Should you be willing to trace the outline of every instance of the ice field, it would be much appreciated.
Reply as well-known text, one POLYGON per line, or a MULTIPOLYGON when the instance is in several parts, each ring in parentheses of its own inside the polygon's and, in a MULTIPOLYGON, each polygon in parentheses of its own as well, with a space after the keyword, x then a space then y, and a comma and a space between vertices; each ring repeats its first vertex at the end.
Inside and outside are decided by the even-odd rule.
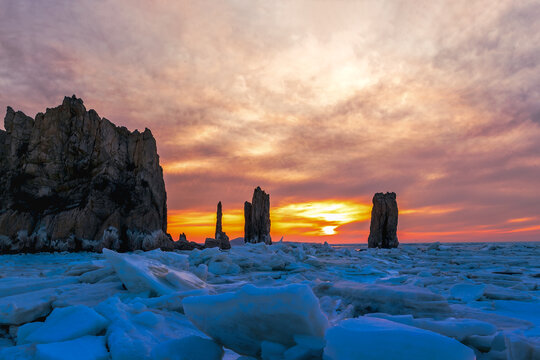
POLYGON ((262 244, 235 246, 227 252, 215 248, 182 252, 151 251, 121 254, 105 249, 103 254, 73 253, 10 255, 0 255, 0 359, 328 359, 540 359, 540 243, 428 244, 401 244, 398 249, 389 250, 280 242, 270 246, 262 244))

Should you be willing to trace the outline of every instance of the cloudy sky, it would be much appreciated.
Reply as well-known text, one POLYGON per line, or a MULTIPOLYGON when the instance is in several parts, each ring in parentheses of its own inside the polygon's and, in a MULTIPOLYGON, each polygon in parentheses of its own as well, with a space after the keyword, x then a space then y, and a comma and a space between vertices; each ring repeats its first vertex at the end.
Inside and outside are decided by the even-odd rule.
POLYGON ((371 198, 376 191, 396 191, 400 210, 399 235, 401 241, 540 240, 540 20, 540 2, 536 1, 225 1, 50 0, 46 1, 0 0, 0 108, 10 105, 31 115, 60 104, 65 95, 75 94, 101 115, 132 130, 150 128, 156 138, 168 192, 169 228, 174 237, 183 230, 190 239, 200 241, 213 234, 216 201, 223 201, 225 230, 231 237, 242 236, 242 209, 257 184, 271 194, 273 237, 277 239, 342 242, 366 242, 371 198))

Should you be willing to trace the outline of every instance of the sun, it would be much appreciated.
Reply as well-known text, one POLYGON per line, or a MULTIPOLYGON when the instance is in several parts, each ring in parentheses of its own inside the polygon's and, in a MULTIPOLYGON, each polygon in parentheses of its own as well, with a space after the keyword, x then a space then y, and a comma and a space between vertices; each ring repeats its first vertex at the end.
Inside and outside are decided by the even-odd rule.
MULTIPOLYGON (((370 210, 370 205, 346 200, 329 199, 327 200, 287 204, 273 209, 273 220, 281 226, 285 223, 303 224, 302 229, 296 229, 304 234, 315 235, 335 235, 339 232, 336 230, 339 226, 358 221, 363 221, 369 218, 370 210)), ((293 229, 288 229, 290 233, 293 229)))
POLYGON ((335 230, 337 226, 325 226, 321 228, 321 230, 323 235, 332 235, 336 234, 336 232, 335 230))

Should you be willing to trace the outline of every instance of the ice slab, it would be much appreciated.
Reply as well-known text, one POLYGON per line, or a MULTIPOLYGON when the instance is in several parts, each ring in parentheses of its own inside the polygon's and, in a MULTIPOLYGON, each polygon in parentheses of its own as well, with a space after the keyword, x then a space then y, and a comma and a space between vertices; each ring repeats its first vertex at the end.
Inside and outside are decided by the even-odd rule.
POLYGON ((185 297, 194 296, 209 295, 210 293, 208 289, 198 289, 189 291, 178 292, 171 294, 158 297, 150 298, 141 298, 137 297, 129 301, 131 303, 135 303, 139 302, 150 308, 154 308, 164 310, 173 311, 184 312, 182 301, 185 297))
POLYGON ((79 281, 83 283, 88 283, 93 284, 98 282, 111 275, 115 274, 114 268, 111 266, 105 266, 105 267, 90 271, 83 274, 79 276, 79 281))
POLYGON ((221 360, 224 353, 223 348, 210 339, 206 339, 198 336, 189 336, 184 338, 171 340, 165 342, 154 348, 151 354, 151 359, 156 360, 221 360))
POLYGON ((64 307, 78 305, 84 305, 92 307, 95 306, 108 298, 116 294, 125 292, 121 282, 106 282, 104 283, 89 284, 84 283, 62 286, 59 290, 59 297, 52 303, 53 307, 64 307))
POLYGON ((324 339, 308 336, 301 335, 297 335, 294 337, 296 345, 288 349, 284 352, 283 357, 286 360, 294 360, 315 359, 319 359, 322 357, 324 348, 326 343, 324 339))
POLYGON ((455 299, 461 300, 465 302, 469 302, 478 300, 483 296, 485 288, 485 284, 460 283, 453 286, 450 290, 451 297, 455 299))
POLYGON ((75 277, 54 277, 50 278, 44 277, 35 278, 17 277, 11 277, 7 278, 0 278, 0 298, 3 297, 26 293, 30 291, 35 291, 50 288, 55 288, 63 285, 77 283, 78 279, 75 277))
POLYGON ((368 314, 365 316, 380 318, 423 329, 435 332, 445 336, 451 337, 456 339, 459 341, 463 341, 466 337, 474 335, 485 336, 495 334, 496 330, 495 326, 489 323, 473 319, 463 319, 449 318, 441 320, 437 320, 426 318, 415 319, 410 315, 397 315, 379 314, 368 314))
POLYGON ((340 298, 344 302, 354 306, 355 315, 362 315, 368 313, 374 313, 378 312, 398 315, 401 314, 412 314, 416 317, 420 317, 443 316, 450 313, 450 308, 445 298, 426 289, 413 286, 401 285, 363 284, 350 281, 341 281, 334 283, 321 283, 314 288, 315 293, 319 296, 335 296, 340 298))
POLYGON ((153 309, 149 309, 142 303, 125 304, 118 297, 112 297, 97 306, 95 310, 110 321, 106 334, 108 346, 113 359, 128 360, 149 359, 154 348, 161 346, 165 342, 176 339, 181 339, 192 335, 206 338, 206 336, 189 322, 185 316, 178 313, 153 309))
POLYGON ((76 339, 67 341, 36 345, 36 351, 35 360, 71 360, 75 359, 80 360, 106 360, 110 358, 105 343, 105 338, 101 336, 100 337, 92 336, 85 336, 76 339))
POLYGON ((489 299, 498 300, 509 300, 528 301, 534 299, 528 292, 521 291, 514 289, 510 289, 499 286, 493 285, 489 285, 485 287, 484 296, 489 299))
POLYGON ((43 323, 31 323, 21 326, 18 331, 17 338, 17 345, 28 343, 45 343, 60 342, 77 338, 87 335, 96 335, 106 328, 108 324, 108 320, 89 307, 80 305, 54 309, 43 323))
POLYGON ((53 288, 49 288, 45 289, 39 290, 0 298, 0 325, 18 325, 33 321, 49 314, 52 309, 52 303, 57 297, 57 290, 53 288))
POLYGON ((207 284, 191 272, 172 269, 156 260, 141 255, 133 254, 121 254, 107 249, 103 249, 103 253, 108 262, 113 266, 116 272, 128 290, 135 293, 149 291, 153 294, 158 296, 170 294, 180 291, 185 291, 207 287, 207 284))
POLYGON ((142 253, 141 255, 145 257, 159 262, 164 265, 176 270, 189 270, 189 255, 176 253, 176 252, 163 251, 159 249, 154 250, 142 253))
POLYGON ((220 253, 212 257, 208 265, 208 271, 215 275, 238 274, 241 270, 240 266, 233 262, 233 261, 229 255, 224 253, 220 253))
POLYGON ((507 334, 505 337, 505 343, 507 348, 507 352, 508 360, 517 360, 540 359, 540 338, 526 338, 522 336, 515 334, 507 334))
POLYGON ((340 360, 344 359, 353 360, 376 360, 380 359, 391 360, 411 359, 420 360, 472 360, 476 358, 473 350, 455 340, 433 332, 405 325, 382 319, 365 317, 345 320, 328 330, 325 337, 327 342, 324 352, 324 360, 340 360))
POLYGON ((319 302, 309 286, 301 284, 293 284, 284 286, 271 288, 258 288, 252 285, 246 285, 236 292, 213 295, 188 297, 183 300, 184 311, 189 319, 200 329, 219 343, 241 354, 252 356, 261 356, 261 342, 266 341, 280 344, 288 348, 295 345, 294 335, 305 335, 323 338, 325 330, 328 326, 328 321, 320 309, 319 302))

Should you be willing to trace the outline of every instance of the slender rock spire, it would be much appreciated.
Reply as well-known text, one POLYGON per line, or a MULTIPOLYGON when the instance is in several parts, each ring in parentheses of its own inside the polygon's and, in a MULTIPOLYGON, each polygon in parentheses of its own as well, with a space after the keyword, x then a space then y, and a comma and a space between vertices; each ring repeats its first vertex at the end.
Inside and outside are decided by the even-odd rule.
POLYGON ((222 205, 221 201, 219 201, 217 207, 217 216, 215 234, 215 239, 218 239, 219 236, 222 232, 222 205))
POLYGON ((222 231, 222 205, 221 201, 219 201, 217 207, 216 226, 215 235, 215 239, 218 245, 221 249, 230 249, 231 247, 229 240, 229 238, 226 234, 226 233, 222 231))

